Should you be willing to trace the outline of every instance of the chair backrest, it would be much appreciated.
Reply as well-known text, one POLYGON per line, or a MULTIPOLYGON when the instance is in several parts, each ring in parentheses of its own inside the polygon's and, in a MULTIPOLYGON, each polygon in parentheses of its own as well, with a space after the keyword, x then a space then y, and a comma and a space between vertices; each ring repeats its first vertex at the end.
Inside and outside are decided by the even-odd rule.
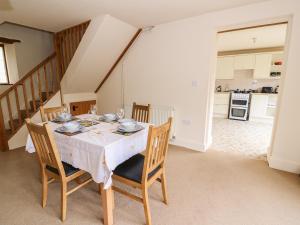
POLYGON ((33 143, 41 165, 44 169, 47 165, 54 168, 58 170, 58 171, 61 176, 65 176, 65 172, 61 161, 57 147, 53 137, 52 132, 47 123, 45 123, 42 125, 38 125, 31 122, 30 119, 26 119, 26 124, 33 143))
POLYGON ((168 148, 169 136, 171 128, 172 122, 172 118, 169 118, 167 123, 157 127, 150 126, 149 128, 147 145, 143 170, 143 176, 142 181, 145 182, 148 177, 149 174, 160 166, 164 167, 165 158, 167 153, 168 148))
POLYGON ((140 122, 149 123, 150 119, 150 104, 146 105, 137 105, 134 101, 132 111, 132 118, 137 121, 140 122))
POLYGON ((62 106, 59 107, 45 108, 42 106, 40 108, 41 117, 43 122, 45 122, 50 121, 54 119, 59 115, 63 113, 64 109, 64 107, 62 106))

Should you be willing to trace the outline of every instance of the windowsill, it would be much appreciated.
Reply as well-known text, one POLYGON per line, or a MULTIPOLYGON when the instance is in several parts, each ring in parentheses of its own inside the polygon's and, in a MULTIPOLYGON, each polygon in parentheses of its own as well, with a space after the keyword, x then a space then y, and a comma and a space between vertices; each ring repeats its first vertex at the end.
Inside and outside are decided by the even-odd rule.
POLYGON ((13 85, 15 84, 5 83, 0 83, 0 85, 13 85))

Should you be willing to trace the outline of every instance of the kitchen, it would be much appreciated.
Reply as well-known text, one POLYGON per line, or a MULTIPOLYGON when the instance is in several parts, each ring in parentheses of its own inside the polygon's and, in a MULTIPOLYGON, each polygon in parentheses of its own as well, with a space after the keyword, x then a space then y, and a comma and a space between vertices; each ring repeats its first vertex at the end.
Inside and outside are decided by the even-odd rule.
POLYGON ((260 26, 254 28, 240 29, 233 31, 218 34, 218 53, 216 73, 213 117, 213 141, 212 148, 217 150, 234 152, 238 152, 254 158, 265 158, 271 139, 273 123, 278 105, 278 95, 284 67, 284 47, 287 28, 285 22, 280 24, 260 26))

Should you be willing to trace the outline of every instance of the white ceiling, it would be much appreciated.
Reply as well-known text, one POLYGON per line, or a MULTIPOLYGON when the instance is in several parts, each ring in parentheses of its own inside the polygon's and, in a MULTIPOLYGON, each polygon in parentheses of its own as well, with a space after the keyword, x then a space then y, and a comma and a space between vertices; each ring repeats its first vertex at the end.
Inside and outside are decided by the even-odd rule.
POLYGON ((178 0, 0 0, 0 21, 8 21, 30 26, 51 31, 57 31, 67 27, 84 21, 92 18, 98 15, 105 14, 109 14, 126 22, 138 27, 142 27, 150 25, 154 25, 201 14, 206 12, 230 8, 264 1, 266 0, 178 0), (8 10, 7 2, 9 1, 12 9, 8 10))
POLYGON ((218 51, 226 51, 246 49, 265 48, 270 47, 285 46, 286 33, 287 29, 287 24, 283 24, 281 25, 267 26, 258 28, 248 29, 218 34, 218 51), (255 39, 255 44, 253 40, 253 39, 255 39))

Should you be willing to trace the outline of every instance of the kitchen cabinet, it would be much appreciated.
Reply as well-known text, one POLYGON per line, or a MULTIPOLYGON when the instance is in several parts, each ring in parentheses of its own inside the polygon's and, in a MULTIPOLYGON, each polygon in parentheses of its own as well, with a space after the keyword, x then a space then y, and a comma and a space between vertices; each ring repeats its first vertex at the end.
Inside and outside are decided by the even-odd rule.
POLYGON ((251 99, 250 118, 250 120, 265 119, 269 119, 273 120, 275 116, 275 111, 276 113, 278 95, 276 94, 275 94, 254 93, 253 92, 251 99))
POLYGON ((222 93, 215 93, 214 98, 214 104, 213 111, 214 117, 228 118, 229 103, 230 99, 230 95, 229 91, 228 93, 220 92, 222 93))
POLYGON ((257 94, 252 94, 251 100, 250 111, 250 117, 253 118, 261 118, 266 117, 267 110, 268 104, 268 95, 264 94, 260 94, 256 95, 257 94))
POLYGON ((234 57, 234 69, 237 70, 243 70, 254 69, 255 65, 255 55, 253 54, 247 54, 243 55, 238 55, 234 57))
POLYGON ((216 78, 217 79, 233 79, 234 77, 234 57, 232 56, 225 56, 223 57, 218 57, 217 61, 216 78))
POLYGON ((256 54, 255 57, 255 63, 253 79, 270 79, 270 75, 272 60, 272 54, 268 53, 263 53, 265 54, 256 54))

